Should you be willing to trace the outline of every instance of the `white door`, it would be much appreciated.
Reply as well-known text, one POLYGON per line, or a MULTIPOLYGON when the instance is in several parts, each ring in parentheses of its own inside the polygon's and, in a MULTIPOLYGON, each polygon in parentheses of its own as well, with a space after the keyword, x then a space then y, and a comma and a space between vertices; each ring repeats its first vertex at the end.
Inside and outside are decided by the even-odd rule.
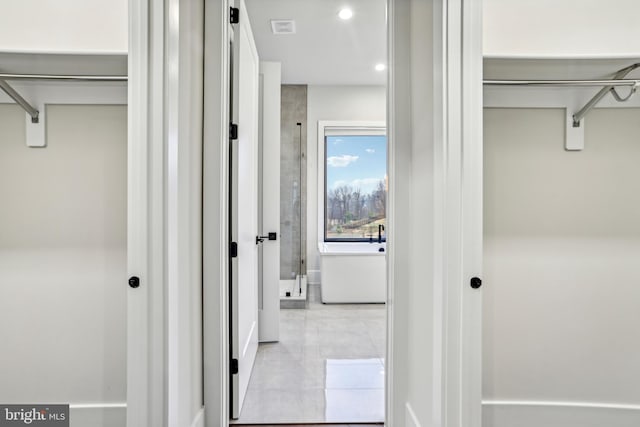
POLYGON ((230 218, 231 230, 231 240, 237 244, 237 256, 232 259, 230 276, 231 284, 231 365, 232 369, 231 390, 231 412, 234 419, 239 417, 246 393, 258 346, 258 248, 256 238, 258 234, 258 129, 259 61, 244 2, 240 0, 237 5, 240 10, 239 23, 234 25, 232 48, 232 122, 238 126, 237 139, 231 141, 231 181, 230 196, 231 214, 230 218))
POLYGON ((260 112, 259 119, 260 139, 259 160, 260 172, 259 192, 260 196, 259 209, 260 214, 259 227, 264 242, 260 245, 259 292, 259 342, 273 342, 279 340, 280 293, 279 285, 280 280, 280 140, 281 64, 276 62, 260 62, 260 112))

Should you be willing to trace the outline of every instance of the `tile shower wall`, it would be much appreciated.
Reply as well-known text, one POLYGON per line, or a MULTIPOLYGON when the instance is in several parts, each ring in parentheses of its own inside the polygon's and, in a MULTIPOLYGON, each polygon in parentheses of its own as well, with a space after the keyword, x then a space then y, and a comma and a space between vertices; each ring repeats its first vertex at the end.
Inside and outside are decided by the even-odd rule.
POLYGON ((285 280, 295 278, 300 269, 302 274, 306 274, 306 233, 300 232, 306 229, 306 157, 307 133, 307 85, 283 85, 281 93, 281 179, 280 183, 281 195, 281 206, 280 210, 281 222, 280 278, 285 280))

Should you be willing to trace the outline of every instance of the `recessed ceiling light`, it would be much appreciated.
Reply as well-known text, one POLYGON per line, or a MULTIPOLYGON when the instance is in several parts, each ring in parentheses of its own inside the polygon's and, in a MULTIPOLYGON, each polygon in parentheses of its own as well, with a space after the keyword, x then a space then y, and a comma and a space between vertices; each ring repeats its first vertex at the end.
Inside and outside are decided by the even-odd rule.
POLYGON ((378 71, 384 71, 386 69, 386 65, 382 63, 380 63, 375 65, 375 70, 378 71))
POLYGON ((352 10, 348 8, 341 9, 338 15, 342 20, 347 20, 351 19, 353 15, 353 11, 352 10))

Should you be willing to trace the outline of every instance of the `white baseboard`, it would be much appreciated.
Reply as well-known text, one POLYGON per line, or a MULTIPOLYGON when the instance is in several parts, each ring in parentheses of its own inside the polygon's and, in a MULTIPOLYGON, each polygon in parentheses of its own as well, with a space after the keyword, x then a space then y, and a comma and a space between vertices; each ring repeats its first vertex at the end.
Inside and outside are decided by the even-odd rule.
POLYGON ((482 411, 483 415, 482 427, 602 427, 606 426, 625 427, 635 427, 640 426, 640 405, 615 404, 601 403, 545 401, 483 401, 482 411))
POLYGON ((191 425, 191 427, 204 427, 204 423, 205 419, 204 415, 205 409, 203 406, 198 413, 196 415, 191 425))
POLYGON ((95 404, 70 404, 70 427, 126 427, 126 403, 97 403, 95 404))
POLYGON ((313 285, 319 285, 321 282, 321 271, 319 270, 308 270, 307 272, 308 284, 313 285))
MULTIPOLYGON (((126 427, 126 403, 98 403, 96 404, 70 404, 70 427, 126 427)), ((203 406, 195 417, 190 427, 204 427, 205 417, 204 418, 205 409, 203 406)))
POLYGON ((421 425, 418 420, 416 415, 411 406, 409 402, 406 402, 405 407, 405 425, 408 427, 421 427, 421 425))

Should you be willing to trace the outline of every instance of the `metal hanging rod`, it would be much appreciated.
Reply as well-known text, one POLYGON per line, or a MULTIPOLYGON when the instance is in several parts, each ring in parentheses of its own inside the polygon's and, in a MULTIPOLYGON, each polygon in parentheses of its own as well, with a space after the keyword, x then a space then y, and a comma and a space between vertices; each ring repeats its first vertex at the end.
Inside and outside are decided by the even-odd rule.
POLYGON ((525 86, 548 87, 560 86, 573 87, 593 87, 608 86, 612 87, 625 86, 629 87, 640 86, 640 79, 613 79, 611 80, 484 80, 484 85, 493 86, 525 86))
POLYGON ((484 80, 484 85, 493 86, 518 86, 525 87, 529 86, 538 87, 556 87, 560 86, 569 87, 603 87, 582 109, 573 115, 573 127, 580 127, 582 120, 610 91, 617 102, 624 102, 630 99, 636 92, 640 86, 640 79, 624 79, 630 72, 640 67, 640 63, 635 63, 618 71, 617 71, 612 79, 604 80, 484 80), (621 97, 615 89, 622 86, 630 87, 630 91, 627 96, 621 97))
POLYGON ((0 73, 0 79, 5 80, 52 80, 57 81, 61 80, 66 81, 87 81, 110 82, 125 82, 128 80, 128 76, 118 75, 56 75, 34 74, 14 74, 0 73))
POLYGON ((128 77, 120 75, 101 76, 95 75, 55 75, 33 74, 16 74, 0 73, 0 90, 3 91, 27 112, 31 117, 32 123, 39 123, 39 111, 35 108, 27 101, 12 87, 5 80, 41 80, 64 81, 80 81, 103 82, 127 82, 128 77))

